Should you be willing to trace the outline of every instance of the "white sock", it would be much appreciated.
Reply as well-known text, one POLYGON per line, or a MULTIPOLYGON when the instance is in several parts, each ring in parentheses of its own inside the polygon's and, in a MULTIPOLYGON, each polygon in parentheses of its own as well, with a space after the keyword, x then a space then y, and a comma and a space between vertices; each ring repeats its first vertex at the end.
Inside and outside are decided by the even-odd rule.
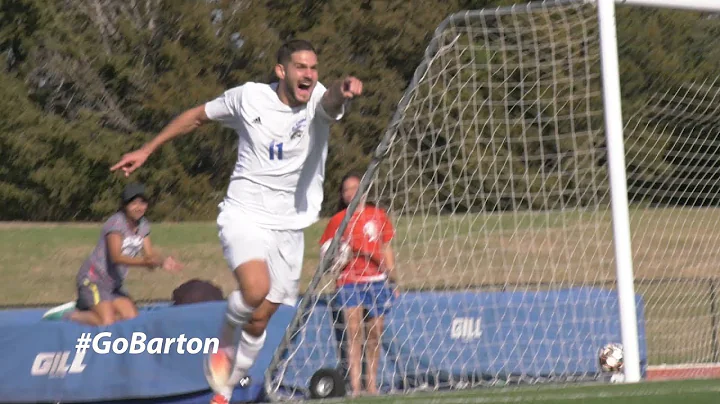
POLYGON ((254 308, 247 304, 242 297, 241 293, 237 290, 231 292, 227 299, 227 307, 221 331, 219 343, 220 347, 226 351, 230 356, 234 356, 235 350, 234 336, 237 329, 243 327, 251 318, 254 308))
POLYGON ((232 343, 233 341, 236 328, 233 324, 231 324, 227 321, 223 321, 222 327, 219 340, 219 349, 224 350, 228 355, 236 350, 232 343))
POLYGON ((235 358, 235 365, 229 379, 230 379, 229 384, 234 386, 246 375, 254 363, 265 342, 266 337, 266 333, 264 330, 261 336, 255 337, 249 334, 245 331, 242 331, 235 358))

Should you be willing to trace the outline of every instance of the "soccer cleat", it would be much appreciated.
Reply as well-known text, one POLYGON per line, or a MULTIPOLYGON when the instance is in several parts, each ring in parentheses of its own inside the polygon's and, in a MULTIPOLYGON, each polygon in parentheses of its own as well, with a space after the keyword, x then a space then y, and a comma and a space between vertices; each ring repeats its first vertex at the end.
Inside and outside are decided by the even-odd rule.
POLYGON ((226 398, 221 394, 215 394, 212 398, 210 402, 210 404, 229 404, 229 400, 226 398))
POLYGON ((76 302, 72 301, 52 308, 45 312, 42 317, 42 320, 59 320, 64 319, 65 315, 75 310, 76 306, 76 302))
POLYGON ((222 348, 215 353, 211 353, 207 355, 204 361, 204 373, 209 386, 216 394, 228 389, 229 384, 228 383, 233 368, 233 364, 231 360, 222 348))

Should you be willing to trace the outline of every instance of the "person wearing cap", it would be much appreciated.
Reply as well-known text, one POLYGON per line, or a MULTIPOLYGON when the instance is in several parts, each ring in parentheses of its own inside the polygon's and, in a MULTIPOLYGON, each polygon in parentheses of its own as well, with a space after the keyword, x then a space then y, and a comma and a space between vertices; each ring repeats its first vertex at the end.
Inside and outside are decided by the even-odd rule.
POLYGON ((128 184, 121 195, 121 204, 119 210, 104 223, 101 234, 93 251, 80 268, 76 278, 78 296, 77 301, 66 304, 49 311, 44 315, 44 319, 62 318, 90 325, 108 325, 117 321, 131 319, 137 316, 137 308, 125 290, 123 284, 130 267, 145 268, 151 270, 160 267, 171 272, 179 271, 183 266, 172 257, 163 259, 154 252, 150 237, 150 224, 145 215, 148 205, 145 189, 142 184, 128 184))

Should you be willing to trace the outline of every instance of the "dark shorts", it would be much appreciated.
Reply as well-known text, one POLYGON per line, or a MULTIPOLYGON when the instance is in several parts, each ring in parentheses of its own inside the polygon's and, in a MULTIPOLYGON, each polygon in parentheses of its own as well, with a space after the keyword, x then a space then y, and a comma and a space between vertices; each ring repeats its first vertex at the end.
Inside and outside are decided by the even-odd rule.
POLYGON ((78 293, 78 297, 76 307, 77 310, 89 310, 96 305, 104 301, 111 301, 122 297, 130 299, 130 297, 126 292, 123 287, 118 287, 101 282, 94 282, 87 278, 86 278, 77 285, 78 293))
POLYGON ((336 303, 342 308, 346 308, 362 306, 366 309, 369 317, 373 318, 386 315, 391 309, 394 299, 393 290, 390 284, 386 281, 376 281, 378 282, 350 284, 340 287, 336 295, 336 303))

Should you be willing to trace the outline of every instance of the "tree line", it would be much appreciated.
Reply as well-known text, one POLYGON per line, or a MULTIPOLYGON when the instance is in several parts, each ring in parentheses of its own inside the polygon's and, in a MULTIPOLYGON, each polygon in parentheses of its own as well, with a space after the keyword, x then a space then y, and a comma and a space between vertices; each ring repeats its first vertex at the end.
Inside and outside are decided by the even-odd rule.
MULTIPOLYGON (((324 216, 336 209, 338 181, 349 169, 364 170, 382 136, 439 23, 452 12, 509 5, 514 1, 455 0, 440 2, 392 0, 236 0, 177 1, 159 0, 113 0, 79 1, 4 0, 0 5, 0 50, 5 62, 0 72, 0 220, 65 221, 100 221, 117 208, 118 194, 128 179, 110 173, 108 168, 124 154, 149 140, 177 114, 246 81, 271 81, 276 49, 289 37, 312 40, 319 52, 321 81, 326 84, 344 74, 353 74, 365 82, 365 95, 353 103, 347 118, 333 128, 326 171, 324 216)), ((699 13, 623 8, 619 10, 619 36, 624 104, 628 114, 646 108, 655 83, 674 89, 717 75, 720 48, 718 20, 699 13)), ((146 182, 153 197, 152 220, 213 220, 235 160, 237 138, 232 131, 211 125, 163 146, 131 180, 146 182)), ((532 145, 529 154, 557 153, 577 145, 570 139, 557 140, 548 135, 555 124, 585 136, 587 149, 602 148, 602 134, 586 129, 597 127, 598 117, 541 125, 539 110, 547 111, 548 105, 535 105, 523 110, 486 109, 484 120, 495 117, 514 144, 532 145), (523 127, 507 123, 523 116, 531 123, 523 127)), ((526 172, 514 195, 547 193, 553 197, 509 201, 499 189, 508 187, 500 182, 491 183, 476 175, 464 190, 459 183, 440 189, 456 209, 472 209, 478 206, 463 206, 463 193, 472 188, 476 195, 486 195, 483 209, 538 208, 557 206, 565 196, 541 189, 572 180, 563 174, 602 169, 601 158, 559 162, 566 167, 544 185, 534 183, 526 172)), ((672 168, 682 177, 682 168, 694 162, 676 158, 679 145, 672 142, 648 143, 628 142, 628 153, 667 157, 633 160, 647 162, 633 172, 644 189, 662 186, 652 179, 672 168)), ((474 92, 454 85, 445 95, 468 105, 474 96, 501 102, 492 86, 474 92)), ((442 111, 418 115, 426 128, 442 124, 437 120, 478 120, 467 108, 448 114, 442 111)), ((582 73, 565 70, 550 78, 560 84, 575 76, 571 92, 598 91, 581 80, 582 73)), ((529 50, 527 56, 544 57, 550 51, 576 56, 583 51, 582 42, 561 48, 529 50)), ((497 80, 550 82, 542 70, 523 75, 516 70, 497 80)), ((404 175, 414 175, 432 181, 462 167, 447 166, 442 170, 405 170, 404 175)), ((411 122, 413 108, 427 108, 419 99, 441 96, 422 86, 402 125, 411 122)), ((579 28, 559 23, 544 25, 557 38, 579 28)), ((488 171, 489 162, 482 159, 465 168, 469 172, 488 171)), ((530 173, 546 169, 547 160, 528 163, 530 173)), ((586 118, 585 107, 599 112, 601 105, 589 105, 570 112, 586 118)), ((593 195, 576 193, 574 203, 591 203, 593 195)), ((529 153, 522 147, 507 152, 504 159, 529 153)), ((469 81, 467 70, 453 76, 457 83, 469 81)), ((696 145, 695 154, 713 150, 711 142, 705 147, 696 145)), ((509 171, 495 175, 501 180, 517 174, 509 171)), ((555 115, 568 115, 567 105, 556 110, 555 115)), ((466 136, 463 141, 466 148, 478 142, 466 136)), ((487 80, 487 70, 475 69, 477 75, 487 80)), ((431 135, 423 143, 444 141, 431 135)), ((560 91, 546 101, 569 95, 560 91)), ((507 97, 522 97, 517 91, 509 91, 507 97)), ((687 129, 688 136, 707 136, 687 129)), ((447 150, 459 154, 457 143, 447 150)), ((703 122, 711 131, 716 122, 703 122)), ((576 176, 575 181, 596 181, 576 176)), ((502 61, 493 59, 487 65, 496 65, 502 61)), ((497 36, 488 43, 500 44, 497 36)))

